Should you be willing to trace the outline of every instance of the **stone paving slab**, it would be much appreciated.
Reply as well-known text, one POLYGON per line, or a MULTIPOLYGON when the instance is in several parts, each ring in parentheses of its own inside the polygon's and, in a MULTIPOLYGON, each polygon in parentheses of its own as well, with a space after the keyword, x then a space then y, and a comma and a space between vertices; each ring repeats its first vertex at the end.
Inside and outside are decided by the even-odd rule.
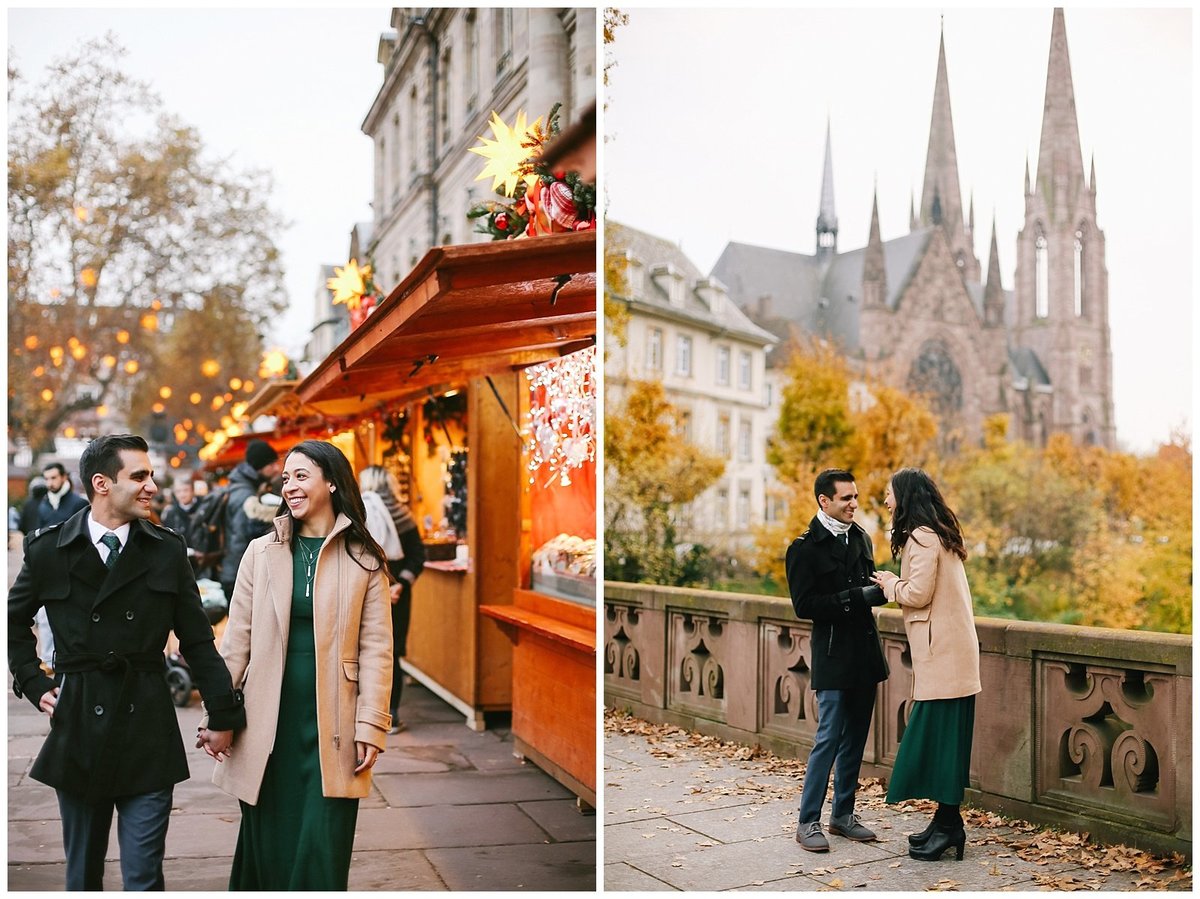
POLYGON ((530 801, 573 797, 572 793, 531 766, 528 770, 511 773, 490 773, 464 772, 452 774, 429 774, 418 778, 404 775, 382 775, 376 778, 376 785, 392 807, 475 805, 488 803, 530 801))
POLYGON ((548 835, 513 804, 456 806, 413 808, 392 808, 360 810, 355 846, 364 850, 398 847, 420 849, 452 847, 499 845, 539 845, 548 840, 548 835))
MULTIPOLYGON (((604 892, 615 891, 678 891, 677 888, 646 873, 627 862, 618 862, 604 865, 604 892)), ((606 856, 608 854, 606 841, 606 856)))
POLYGON ((581 812, 577 800, 574 797, 567 799, 518 802, 518 807, 556 842, 570 842, 590 840, 594 837, 596 825, 596 816, 594 811, 581 812))
POLYGON ((596 890, 596 862, 594 845, 582 843, 557 843, 525 847, 519 859, 506 847, 471 847, 431 850, 427 854, 431 862, 443 875, 448 889, 456 891, 591 891, 596 890))

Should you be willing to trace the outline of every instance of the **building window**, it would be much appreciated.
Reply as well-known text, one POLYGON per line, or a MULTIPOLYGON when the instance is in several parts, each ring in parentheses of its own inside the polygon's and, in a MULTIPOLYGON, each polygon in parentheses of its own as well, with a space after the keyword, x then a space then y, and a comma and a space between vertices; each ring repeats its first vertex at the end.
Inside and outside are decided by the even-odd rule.
POLYGON ((774 401, 774 397, 773 384, 768 380, 764 385, 765 404, 769 408, 771 407, 774 401))
POLYGON ((646 368, 650 371, 661 371, 663 366, 663 333, 661 328, 650 328, 647 334, 646 357, 646 368))
POLYGON ((451 142, 451 113, 453 108, 451 100, 452 70, 452 60, 451 51, 448 46, 443 52, 440 65, 439 84, 439 119, 441 131, 441 141, 443 148, 451 142))
POLYGON ((403 170, 402 157, 402 127, 400 117, 397 113, 393 119, 393 157, 389 162, 391 169, 389 174, 390 194, 389 210, 399 204, 403 170))
POLYGON ((685 442, 691 443, 693 440, 693 417, 690 410, 681 410, 679 414, 679 423, 680 435, 685 442))
POLYGON ((466 112, 468 116, 475 111, 478 93, 478 37, 476 15, 476 11, 470 9, 465 16, 465 53, 464 92, 466 96, 466 112))
POLYGON ((752 457, 752 423, 749 419, 743 418, 739 421, 738 444, 738 456, 740 461, 751 461, 752 457))
POLYGON ((376 142, 374 208, 377 220, 381 220, 385 212, 384 205, 385 191, 386 153, 387 148, 385 136, 381 135, 376 142))
POLYGON ((407 131, 408 145, 406 155, 409 163, 408 167, 410 178, 416 175, 418 168, 419 142, 418 138, 419 128, 419 113, 417 91, 415 87, 411 90, 408 102, 408 127, 407 131))
POLYGON ((749 484, 740 484, 739 488, 737 506, 737 520, 739 528, 748 528, 750 523, 751 499, 751 490, 749 484))
POLYGON ((727 386, 730 382, 730 363, 731 351, 728 346, 717 346, 716 374, 716 385, 727 386))
POLYGON ((675 516, 675 523, 680 530, 689 530, 693 528, 694 524, 694 508, 693 504, 689 502, 676 507, 675 516))
POLYGON ((739 355, 739 372, 738 385, 741 390, 751 390, 752 386, 752 363, 751 354, 747 351, 741 351, 739 355))
POLYGON ((726 459, 730 457, 731 449, 731 418, 727 412, 718 414, 716 448, 717 453, 721 458, 726 459))
POLYGON ((692 337, 684 335, 679 335, 677 339, 676 362, 676 374, 687 377, 690 377, 692 373, 692 337))
POLYGON ((1083 255, 1083 234, 1080 230, 1075 232, 1074 247, 1074 308, 1076 317, 1082 317, 1084 313, 1083 255))
POLYGON ((497 78, 504 74, 511 64, 512 60, 513 14, 512 8, 495 9, 495 53, 497 78))
POLYGON ((728 529, 729 517, 729 491, 727 487, 719 487, 716 496, 717 497, 714 521, 715 530, 723 531, 728 529))
POLYGON ((787 512, 787 505, 786 500, 782 497, 768 492, 765 496, 765 501, 764 518, 767 523, 776 523, 785 519, 787 512))
POLYGON ((627 254, 625 270, 626 290, 629 298, 638 298, 642 296, 645 288, 644 284, 645 274, 643 266, 627 254))
POLYGON ((1048 318, 1048 291, 1049 285, 1047 240, 1043 234, 1039 233, 1036 240, 1035 249, 1035 316, 1040 319, 1048 318))

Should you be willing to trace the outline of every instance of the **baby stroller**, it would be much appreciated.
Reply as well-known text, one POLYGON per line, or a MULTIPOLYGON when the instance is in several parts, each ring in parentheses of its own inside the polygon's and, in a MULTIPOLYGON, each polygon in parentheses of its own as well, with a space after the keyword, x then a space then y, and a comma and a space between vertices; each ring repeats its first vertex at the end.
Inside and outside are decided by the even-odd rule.
MULTIPOLYGON (((174 705, 181 708, 189 706, 194 686, 190 669, 181 653, 175 651, 166 654, 166 679, 174 705)), ((228 601, 221 586, 218 582, 206 579, 202 579, 196 582, 200 590, 202 604, 210 624, 214 626, 220 623, 228 614, 228 601)))

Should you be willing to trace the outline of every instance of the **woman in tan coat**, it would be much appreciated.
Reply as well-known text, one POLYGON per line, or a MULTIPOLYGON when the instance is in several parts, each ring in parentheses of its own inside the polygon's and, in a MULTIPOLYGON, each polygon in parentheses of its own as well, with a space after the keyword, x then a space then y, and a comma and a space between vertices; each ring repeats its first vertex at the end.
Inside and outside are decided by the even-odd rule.
POLYGON ((887 795, 888 803, 913 798, 934 798, 939 804, 933 820, 923 833, 910 836, 910 857, 922 860, 939 860, 947 848, 955 847, 957 860, 963 859, 965 832, 959 808, 968 782, 973 733, 975 694, 980 693, 979 654, 972 602, 963 564, 966 554, 960 524, 932 479, 923 470, 908 468, 893 474, 884 501, 893 515, 891 543, 893 557, 901 557, 901 575, 878 571, 872 578, 882 588, 887 599, 901 605, 913 669, 913 707, 900 744, 887 795))
POLYGON ((283 472, 285 513, 274 521, 274 532, 251 541, 240 566, 221 649, 234 681, 244 692, 248 723, 214 773, 214 782, 241 801, 242 821, 231 875, 230 890, 346 890, 359 799, 369 794, 372 768, 388 731, 392 640, 386 559, 365 528, 363 502, 347 458, 334 446, 320 441, 303 441, 288 454, 283 472))

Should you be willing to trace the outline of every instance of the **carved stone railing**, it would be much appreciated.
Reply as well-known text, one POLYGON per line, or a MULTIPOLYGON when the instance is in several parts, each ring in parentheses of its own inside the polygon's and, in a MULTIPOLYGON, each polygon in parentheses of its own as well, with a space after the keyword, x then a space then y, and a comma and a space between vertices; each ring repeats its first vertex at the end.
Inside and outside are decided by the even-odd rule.
MULTIPOLYGON (((978 618, 983 692, 977 696, 969 804, 1052 826, 1091 833, 1100 839, 1191 855, 1192 728, 1191 637, 1183 636, 978 618)), ((805 757, 816 729, 816 702, 810 686, 810 626, 796 619, 788 599, 609 582, 604 589, 604 693, 607 706, 629 709, 646 720, 675 723, 708 734, 766 747, 781 755, 805 757)), ((873 724, 864 757, 864 775, 888 777, 911 707, 912 669, 900 611, 887 608, 876 613, 891 677, 879 687, 873 724)))

